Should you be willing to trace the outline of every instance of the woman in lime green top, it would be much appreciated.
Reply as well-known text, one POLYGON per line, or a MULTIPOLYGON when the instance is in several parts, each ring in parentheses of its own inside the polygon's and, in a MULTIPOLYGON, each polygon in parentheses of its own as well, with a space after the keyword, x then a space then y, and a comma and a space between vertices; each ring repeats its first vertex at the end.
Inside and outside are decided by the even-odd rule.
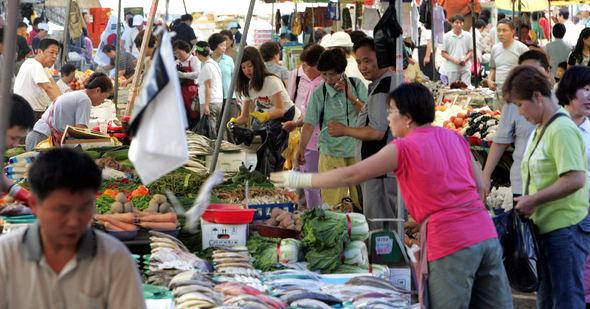
POLYGON ((577 127, 565 109, 557 104, 551 97, 551 87, 543 72, 532 66, 519 66, 512 70, 502 88, 505 101, 515 103, 520 113, 531 123, 538 125, 531 143, 525 152, 521 167, 523 179, 523 196, 518 198, 516 208, 521 214, 532 219, 538 229, 538 236, 541 254, 541 283, 537 296, 537 308, 585 308, 583 284, 583 274, 585 259, 590 249, 590 219, 588 219, 588 188, 586 180, 587 164, 583 139, 577 127))

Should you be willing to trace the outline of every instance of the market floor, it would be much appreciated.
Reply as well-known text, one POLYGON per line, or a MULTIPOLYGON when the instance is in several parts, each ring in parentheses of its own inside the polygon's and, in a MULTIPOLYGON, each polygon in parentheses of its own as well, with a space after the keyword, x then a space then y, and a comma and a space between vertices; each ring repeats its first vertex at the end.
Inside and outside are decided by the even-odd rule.
POLYGON ((536 309, 536 295, 533 293, 522 293, 512 290, 514 309, 536 309))

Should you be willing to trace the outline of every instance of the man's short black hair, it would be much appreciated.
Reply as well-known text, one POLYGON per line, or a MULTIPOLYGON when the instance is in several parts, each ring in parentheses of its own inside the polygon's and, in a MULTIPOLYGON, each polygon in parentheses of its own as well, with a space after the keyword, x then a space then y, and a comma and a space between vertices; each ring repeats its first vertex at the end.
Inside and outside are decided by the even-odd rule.
POLYGON ((327 34, 327 31, 321 28, 314 31, 314 42, 315 42, 319 43, 323 37, 327 34))
POLYGON ((358 42, 367 36, 364 32, 359 30, 354 30, 356 31, 353 31, 349 34, 353 43, 354 44, 358 42))
POLYGON ((505 13, 501 12, 497 14, 497 21, 499 21, 506 18, 506 17, 505 13))
POLYGON ((50 38, 45 38, 40 41, 39 48, 40 49, 43 51, 44 51, 49 47, 53 45, 56 45, 58 48, 59 50, 60 44, 57 40, 50 38))
POLYGON ((560 23, 558 23, 553 26, 552 33, 555 38, 562 39, 564 36, 566 32, 566 28, 564 24, 560 23))
POLYGON ((476 19, 475 25, 474 25, 476 29, 478 29, 486 27, 486 22, 483 20, 482 19, 478 19, 477 21, 476 19))
POLYGON ((264 61, 267 62, 272 61, 276 56, 280 54, 280 46, 277 42, 271 41, 267 41, 260 46, 259 50, 262 56, 264 61))
POLYGON ((562 16, 565 20, 569 19, 569 12, 567 8, 563 8, 559 9, 559 11, 558 16, 562 16))
POLYGON ((67 76, 73 72, 75 72, 76 68, 75 65, 74 65, 70 63, 65 63, 61 68, 60 73, 61 71, 61 76, 63 77, 67 76))
POLYGON ((500 24, 504 24, 508 26, 512 30, 514 30, 514 25, 512 21, 513 20, 507 19, 509 18, 505 18, 500 20, 499 20, 496 27, 500 24))
POLYGON ((38 24, 43 22, 42 18, 40 17, 38 17, 34 19, 33 22, 33 26, 36 26, 34 27, 38 26, 38 24))
POLYGON ((363 47, 367 47, 373 51, 375 51, 375 46, 374 39, 370 37, 366 37, 355 43, 353 47, 353 51, 356 53, 359 48, 363 47))
POLYGON ((19 127, 26 130, 30 130, 34 127, 35 121, 33 111, 29 103, 21 96, 17 94, 12 94, 12 99, 11 112, 8 129, 9 128, 19 127))
POLYGON ((106 55, 107 54, 112 51, 116 51, 116 49, 115 45, 111 44, 107 44, 103 47, 103 51, 106 55))
POLYGON ((562 68, 565 72, 567 69, 567 62, 565 61, 561 62, 557 65, 558 68, 562 68))
POLYGON ((190 14, 185 14, 183 15, 182 15, 180 19, 182 19, 180 20, 184 22, 187 21, 191 21, 193 20, 193 16, 190 14))
POLYGON ((207 41, 211 49, 212 50, 213 50, 217 49, 219 45, 227 40, 226 36, 220 33, 214 33, 209 37, 207 41))
POLYGON ((319 60, 317 69, 322 72, 328 71, 332 69, 338 74, 343 74, 347 66, 347 59, 345 54, 343 50, 338 48, 327 50, 321 54, 319 60))
POLYGON ((413 82, 415 83, 403 83, 389 94, 389 99, 386 103, 389 107, 391 100, 393 100, 400 114, 409 116, 417 125, 423 125, 433 122, 435 117, 435 108, 433 96, 429 89, 420 83, 413 82))
POLYGON ((29 171, 29 181, 33 194, 42 201, 56 190, 65 189, 75 193, 86 190, 98 191, 102 183, 101 171, 93 160, 86 153, 66 148, 57 148, 48 151, 40 155, 32 165, 29 171))
POLYGON ((17 29, 24 27, 27 28, 28 26, 26 23, 21 21, 21 23, 20 21, 17 25, 17 29))
POLYGON ((464 21, 464 17, 462 15, 458 14, 456 15, 454 15, 450 20, 451 23, 453 23, 458 20, 465 22, 464 21))

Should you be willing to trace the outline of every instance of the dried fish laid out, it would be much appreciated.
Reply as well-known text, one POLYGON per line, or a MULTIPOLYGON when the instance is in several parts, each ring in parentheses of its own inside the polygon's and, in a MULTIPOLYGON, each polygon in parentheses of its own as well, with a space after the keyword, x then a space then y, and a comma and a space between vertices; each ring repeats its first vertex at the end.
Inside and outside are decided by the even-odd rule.
POLYGON ((260 279, 260 273, 252 266, 252 258, 248 252, 247 246, 239 246, 238 247, 228 248, 219 248, 214 251, 212 256, 215 269, 214 273, 216 280, 222 283, 231 282, 244 283, 262 292, 267 292, 267 289, 260 279))
POLYGON ((175 308, 213 308, 222 304, 222 299, 223 295, 215 291, 214 287, 216 283, 210 276, 211 275, 195 270, 188 270, 178 274, 171 279, 168 287, 172 292, 176 306, 175 308))
POLYGON ((158 285, 168 285, 172 277, 176 276, 180 271, 199 269, 204 272, 212 272, 213 270, 210 264, 205 260, 199 258, 190 252, 182 242, 174 237, 167 234, 151 230, 150 232, 150 240, 151 254, 149 260, 149 270, 147 283, 158 285))
MULTIPOLYGON (((186 131, 188 149, 189 155, 209 155, 214 152, 215 140, 208 139, 208 138, 202 135, 197 134, 189 130, 186 131)), ((220 150, 241 150, 242 148, 236 145, 224 140, 220 146, 220 150)))
POLYGON ((384 279, 372 276, 358 276, 347 281, 344 285, 338 284, 326 284, 321 288, 321 292, 340 299, 352 304, 346 308, 382 308, 386 309, 395 308, 410 308, 411 292, 399 288, 393 285, 388 281, 384 279))
POLYGON ((222 293, 227 297, 224 300, 224 304, 238 306, 248 306, 243 304, 245 303, 254 302, 256 308, 261 301, 268 308, 284 308, 286 304, 282 303, 279 299, 269 296, 257 289, 247 284, 235 282, 229 282, 225 283, 221 283, 215 287, 215 291, 222 293), (239 298, 243 295, 254 296, 256 300, 249 297, 245 298, 239 298))

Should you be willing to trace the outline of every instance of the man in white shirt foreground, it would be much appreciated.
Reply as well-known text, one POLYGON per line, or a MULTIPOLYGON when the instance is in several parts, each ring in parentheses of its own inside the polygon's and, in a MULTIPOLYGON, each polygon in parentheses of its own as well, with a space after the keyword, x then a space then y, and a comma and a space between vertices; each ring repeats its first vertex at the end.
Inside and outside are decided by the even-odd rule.
POLYGON ((20 308, 146 308, 141 284, 136 265, 128 250, 121 242, 110 236, 94 229, 90 226, 95 209, 96 194, 101 184, 101 171, 90 157, 83 153, 65 148, 59 148, 46 152, 38 157, 30 168, 29 179, 33 195, 29 200, 29 204, 38 221, 33 225, 0 237, 0 281, 2 285, 0 292, 0 309, 20 308))

